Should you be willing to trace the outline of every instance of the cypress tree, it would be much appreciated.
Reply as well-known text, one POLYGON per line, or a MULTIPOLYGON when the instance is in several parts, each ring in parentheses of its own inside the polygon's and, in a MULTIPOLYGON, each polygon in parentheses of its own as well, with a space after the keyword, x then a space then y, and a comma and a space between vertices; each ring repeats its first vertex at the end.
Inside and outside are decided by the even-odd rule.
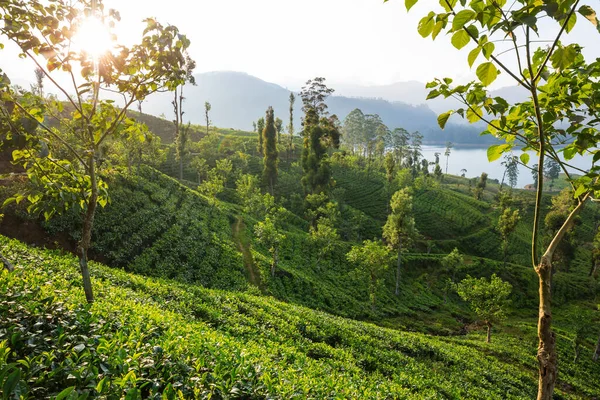
POLYGON ((271 195, 274 193, 274 186, 277 180, 278 153, 277 148, 277 132, 275 126, 273 107, 268 107, 266 114, 266 123, 262 135, 263 152, 264 158, 263 181, 269 186, 271 195))

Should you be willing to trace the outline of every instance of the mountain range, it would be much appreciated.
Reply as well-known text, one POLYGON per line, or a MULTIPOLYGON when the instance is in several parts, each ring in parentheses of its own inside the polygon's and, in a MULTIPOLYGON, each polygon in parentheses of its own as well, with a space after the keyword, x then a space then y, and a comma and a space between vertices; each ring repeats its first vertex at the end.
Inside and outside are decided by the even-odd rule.
MULTIPOLYGON (((331 95, 326 101, 331 114, 336 114, 341 121, 355 108, 359 108, 366 114, 379 114, 385 124, 391 129, 401 127, 411 131, 420 131, 424 136, 424 143, 444 143, 448 141, 465 144, 483 144, 492 143, 496 140, 490 136, 480 136, 483 126, 472 126, 462 123, 449 122, 443 131, 437 126, 437 114, 455 106, 449 103, 444 107, 442 99, 425 104, 425 98, 427 91, 422 83, 412 81, 383 86, 362 87, 356 86, 340 86, 339 92, 346 96, 331 95), (433 104, 435 112, 428 106, 433 104)), ((252 130, 252 123, 265 114, 266 109, 270 106, 274 108, 276 116, 282 119, 286 127, 289 122, 289 90, 283 87, 244 73, 220 71, 199 74, 195 75, 196 86, 188 85, 184 88, 184 110, 186 114, 183 120, 200 125, 205 124, 204 105, 206 101, 211 103, 210 119, 213 126, 245 130, 252 130)), ((142 105, 142 112, 170 119, 172 114, 172 93, 157 93, 148 98, 142 105)), ((294 111, 294 123, 296 132, 301 131, 301 99, 297 96, 294 111)))

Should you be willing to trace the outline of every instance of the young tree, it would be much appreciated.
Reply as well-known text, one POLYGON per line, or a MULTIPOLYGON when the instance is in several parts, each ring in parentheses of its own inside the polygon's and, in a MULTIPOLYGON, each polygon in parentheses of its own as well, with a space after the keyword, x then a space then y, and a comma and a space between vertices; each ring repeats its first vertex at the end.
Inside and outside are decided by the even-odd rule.
POLYGON ((477 314, 479 318, 483 319, 487 327, 487 335, 486 342, 491 343, 491 333, 493 325, 505 318, 505 310, 509 303, 508 297, 510 296, 512 289, 512 285, 493 274, 490 279, 482 278, 479 279, 468 276, 457 285, 457 292, 463 300, 469 302, 472 309, 477 314))
MULTIPOLYGON (((587 64, 578 44, 564 39, 577 25, 576 12, 599 28, 596 12, 585 1, 568 0, 534 3, 528 0, 517 0, 513 2, 474 2, 442 0, 438 12, 432 11, 420 22, 418 30, 422 36, 435 38, 442 32, 452 35, 451 44, 458 49, 475 44, 468 57, 469 66, 475 69, 478 81, 452 87, 452 78, 437 79, 426 86, 432 90, 428 97, 454 97, 463 103, 466 107, 444 113, 437 118, 442 129, 453 112, 465 116, 471 122, 482 120, 487 124, 487 131, 506 142, 488 148, 488 157, 491 162, 518 146, 524 151, 520 158, 526 165, 530 158, 527 150, 536 151, 538 177, 531 243, 532 265, 539 278, 538 361, 539 365, 538 400, 552 399, 558 369, 554 335, 552 331, 551 293, 552 281, 552 256, 576 216, 600 187, 591 159, 590 169, 576 168, 583 175, 576 179, 569 173, 570 161, 576 154, 597 154, 600 150, 595 146, 600 140, 600 133, 596 127, 600 119, 600 104, 597 94, 600 89, 600 60, 587 64), (545 158, 555 159, 570 182, 578 203, 542 253, 539 250, 540 221, 542 210, 543 170, 545 158), (529 97, 515 106, 500 97, 491 95, 487 88, 499 75, 500 69, 509 75, 529 97), (510 63, 506 59, 500 60, 495 45, 499 39, 511 45, 510 53, 502 52, 513 57, 510 63), (476 66, 480 55, 486 59, 476 66), (537 42, 550 43, 537 48, 537 42), (558 158, 558 152, 562 152, 564 159, 558 158)), ((408 8, 412 7, 418 0, 406 1, 408 8)))
POLYGON ((288 152, 288 162, 290 158, 290 156, 293 152, 294 147, 293 142, 294 133, 293 112, 294 110, 295 96, 293 92, 290 92, 289 101, 289 120, 288 131, 289 135, 288 152))
POLYGON ((267 215, 264 221, 259 221, 255 227, 255 234, 259 242, 268 248, 268 250, 272 257, 271 268, 271 275, 273 278, 278 264, 279 254, 279 249, 282 242, 286 237, 276 226, 274 221, 275 217, 267 215))
POLYGON ((210 103, 207 100, 205 103, 205 113, 206 131, 207 136, 209 133, 209 127, 211 122, 209 118, 209 112, 210 112, 212 107, 210 103))
POLYGON ((262 116, 256 123, 258 136, 258 143, 257 152, 262 155, 263 147, 263 133, 265 126, 265 120, 262 116))
POLYGON ((510 237, 515 230, 520 220, 519 210, 514 210, 509 207, 503 209, 502 213, 499 218, 498 223, 498 228, 502 241, 503 261, 505 267, 507 258, 510 237))
POLYGON ((396 274, 395 295, 398 296, 400 292, 399 287, 400 282, 402 261, 401 256, 403 249, 409 246, 412 240, 416 237, 418 233, 416 229, 413 215, 412 202, 412 197, 409 189, 405 188, 398 191, 393 195, 390 204, 391 208, 391 212, 387 219, 383 229, 383 236, 389 247, 397 250, 397 267, 396 274))
POLYGON ((500 187, 501 190, 504 183, 505 177, 507 174, 508 176, 509 185, 512 189, 516 186, 518 177, 518 158, 510 154, 506 154, 501 164, 505 167, 500 187))
POLYGON ((448 141, 446 144, 446 147, 444 155, 446 156, 446 167, 445 172, 447 176, 448 172, 449 157, 451 153, 451 150, 453 146, 452 142, 448 141))
POLYGON ((378 241, 365 240, 362 246, 355 244, 347 255, 347 259, 357 265, 356 272, 367 279, 369 298, 373 310, 375 310, 377 293, 383 284, 382 275, 387 270, 389 261, 389 253, 387 248, 378 241))
POLYGON ((457 270, 459 266, 464 265, 464 257, 460 253, 458 249, 454 247, 453 251, 444 257, 441 262, 444 269, 452 275, 452 281, 454 283, 457 270))
POLYGON ((278 157, 277 144, 277 134, 274 119, 274 112, 272 107, 269 107, 266 113, 266 125, 263 131, 263 149, 264 159, 263 180, 268 186, 272 196, 274 193, 274 186, 277 180, 278 157))
POLYGON ((252 124, 253 128, 253 132, 256 132, 257 130, 257 125, 256 121, 253 121, 252 124))
POLYGON ((13 200, 25 199, 31 203, 30 212, 44 212, 46 218, 70 208, 80 208, 83 225, 81 239, 76 248, 87 302, 94 300, 87 261, 97 204, 104 206, 108 200, 108 185, 101 177, 103 165, 99 161, 101 149, 109 138, 126 136, 139 141, 142 128, 125 115, 131 105, 158 91, 172 91, 186 81, 188 61, 186 54, 190 41, 173 26, 164 26, 152 19, 147 19, 141 42, 128 48, 116 43, 100 52, 77 50, 73 43, 80 27, 95 23, 100 28, 96 35, 104 35, 108 41, 114 39, 109 27, 118 22, 118 12, 111 11, 105 16, 102 0, 82 3, 9 0, 0 2, 0 19, 6 22, 0 28, 0 34, 17 45, 23 54, 33 62, 68 102, 68 112, 61 102, 15 91, 6 76, 0 80, 0 119, 8 122, 11 127, 10 135, 22 135, 27 138, 27 147, 13 153, 13 159, 26 169, 31 184, 27 194, 19 193, 13 200), (124 99, 119 109, 100 97, 100 91, 113 88, 118 89, 124 99), (61 71, 74 86, 70 89, 55 78, 61 71), (47 126, 45 117, 51 115, 57 122, 56 127, 47 126), (37 54, 43 55, 47 62, 43 65, 37 54))

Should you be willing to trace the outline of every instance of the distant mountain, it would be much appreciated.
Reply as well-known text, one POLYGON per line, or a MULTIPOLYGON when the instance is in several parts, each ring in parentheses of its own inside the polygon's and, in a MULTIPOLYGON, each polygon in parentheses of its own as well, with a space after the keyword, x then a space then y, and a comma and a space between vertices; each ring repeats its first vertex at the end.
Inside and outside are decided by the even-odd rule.
MULTIPOLYGON (((336 93, 340 95, 354 97, 366 97, 383 99, 394 102, 398 101, 414 105, 421 105, 425 104, 433 111, 438 114, 461 107, 461 103, 453 99, 445 99, 441 97, 430 100, 426 100, 428 94, 430 90, 425 88, 426 84, 418 81, 408 81, 404 82, 398 82, 387 85, 364 86, 354 85, 336 85, 336 93)), ((510 86, 498 89, 491 92, 492 96, 500 96, 511 102, 515 102, 524 101, 527 97, 527 92, 522 88, 515 86, 510 86)))
MULTIPOLYGON (((185 118, 195 124, 204 124, 204 101, 210 102, 212 107, 210 117, 213 125, 225 128, 252 130, 252 122, 263 116, 268 106, 273 106, 276 116, 282 119, 286 127, 289 120, 289 97, 290 91, 278 85, 270 83, 244 73, 234 72, 210 72, 196 75, 196 86, 187 85, 183 93, 186 99, 184 104, 185 118)), ((386 125, 391 128, 402 127, 410 131, 419 130, 424 136, 424 141, 430 143, 443 143, 450 141, 457 143, 487 143, 495 141, 492 137, 480 137, 478 134, 481 130, 474 127, 451 123, 447 125, 446 130, 441 131, 437 125, 437 114, 425 105, 413 105, 398 101, 390 101, 380 98, 331 96, 327 100, 330 113, 335 114, 342 120, 355 108, 359 108, 366 114, 379 114, 386 125)), ((172 113, 171 93, 161 93, 151 96, 143 105, 142 112, 158 116, 164 114, 170 121, 172 113)), ((297 132, 301 129, 301 101, 298 97, 294 112, 294 122, 297 132)))

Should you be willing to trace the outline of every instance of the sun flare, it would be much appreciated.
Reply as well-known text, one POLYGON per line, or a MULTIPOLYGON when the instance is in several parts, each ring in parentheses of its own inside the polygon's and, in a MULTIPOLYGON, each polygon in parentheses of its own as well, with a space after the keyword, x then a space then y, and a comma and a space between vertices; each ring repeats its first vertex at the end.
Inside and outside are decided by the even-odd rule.
POLYGON ((114 41, 108 27, 99 19, 95 17, 90 17, 81 22, 73 39, 74 50, 80 52, 85 52, 95 59, 99 59, 114 47, 114 41))

